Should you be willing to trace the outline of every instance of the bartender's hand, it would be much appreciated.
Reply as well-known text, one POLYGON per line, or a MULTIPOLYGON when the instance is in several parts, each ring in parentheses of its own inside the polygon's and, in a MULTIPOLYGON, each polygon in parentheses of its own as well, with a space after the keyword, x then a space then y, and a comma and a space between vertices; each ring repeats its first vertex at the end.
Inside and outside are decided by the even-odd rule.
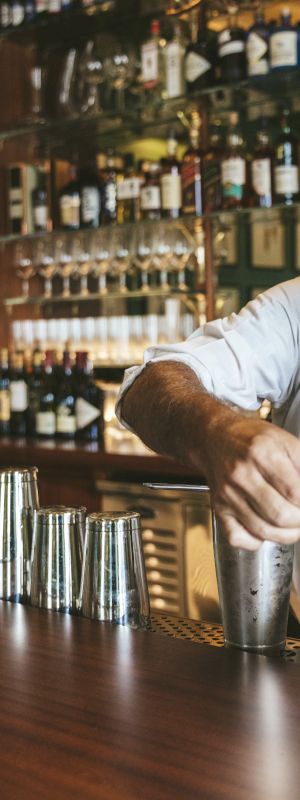
POLYGON ((257 549, 265 538, 280 543, 295 543, 300 537, 300 441, 292 435, 267 422, 245 418, 235 415, 235 419, 227 414, 225 424, 213 426, 212 437, 207 476, 211 488, 214 507, 231 544, 238 547, 249 549, 257 549))

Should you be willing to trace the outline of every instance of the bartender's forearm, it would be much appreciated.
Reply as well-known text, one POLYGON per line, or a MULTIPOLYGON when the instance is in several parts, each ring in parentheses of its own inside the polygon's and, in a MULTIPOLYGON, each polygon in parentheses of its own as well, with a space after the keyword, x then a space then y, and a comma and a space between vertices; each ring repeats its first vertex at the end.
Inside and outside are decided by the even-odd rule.
POLYGON ((195 468, 203 475, 207 474, 207 461, 213 447, 218 428, 226 424, 227 419, 236 416, 232 410, 206 392, 193 370, 180 362, 169 361, 148 365, 127 392, 122 400, 122 416, 148 447, 162 454, 173 456, 189 467, 195 468))

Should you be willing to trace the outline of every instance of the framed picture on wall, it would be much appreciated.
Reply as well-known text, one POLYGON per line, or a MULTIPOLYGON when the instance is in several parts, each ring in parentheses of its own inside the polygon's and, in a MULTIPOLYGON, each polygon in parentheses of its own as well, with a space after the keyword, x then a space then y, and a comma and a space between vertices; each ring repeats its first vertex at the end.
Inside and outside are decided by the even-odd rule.
POLYGON ((251 267, 256 268, 284 269, 285 259, 285 230, 282 221, 280 211, 270 209, 269 219, 265 211, 263 220, 261 210, 256 210, 251 213, 251 267))

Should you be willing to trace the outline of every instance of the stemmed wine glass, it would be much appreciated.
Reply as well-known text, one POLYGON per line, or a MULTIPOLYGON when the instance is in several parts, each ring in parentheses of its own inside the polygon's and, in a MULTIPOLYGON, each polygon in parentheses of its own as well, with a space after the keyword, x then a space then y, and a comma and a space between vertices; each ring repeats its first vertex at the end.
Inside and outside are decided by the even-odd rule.
POLYGON ((187 245, 183 242, 178 242, 175 246, 173 253, 173 269, 176 275, 176 285, 179 290, 184 291, 188 290, 188 288, 185 277, 185 269, 191 255, 191 251, 187 245))
POLYGON ((120 248, 117 252, 112 264, 112 268, 114 273, 117 277, 118 281, 118 290, 122 293, 128 293, 128 288, 126 282, 126 276, 130 263, 130 258, 129 251, 125 248, 120 248))
POLYGON ((74 266, 72 256, 66 252, 62 252, 59 258, 57 266, 57 272, 62 278, 62 291, 61 295, 63 298, 67 298, 71 296, 70 283, 70 279, 72 274, 74 270, 74 266))
POLYGON ((86 297, 89 293, 88 284, 88 277, 91 271, 91 258, 89 252, 80 252, 77 258, 76 274, 80 275, 80 285, 79 292, 82 297, 86 297))
POLYGON ((99 96, 99 86, 103 83, 105 78, 103 66, 103 61, 98 39, 96 36, 95 40, 88 41, 80 60, 79 65, 79 79, 82 85, 82 92, 83 96, 81 108, 81 113, 88 115, 98 114, 102 112, 99 96))
POLYGON ((170 287, 168 280, 168 274, 170 266, 172 259, 172 252, 170 246, 162 242, 158 247, 153 259, 153 263, 156 268, 158 272, 159 283, 159 287, 162 292, 168 291, 170 287))
POLYGON ((110 263, 110 258, 108 250, 98 250, 95 255, 93 265, 91 270, 91 274, 98 279, 98 291, 99 295, 106 295, 108 290, 107 287, 107 276, 108 270, 110 263))
POLYGON ((35 269, 31 258, 27 257, 21 257, 18 263, 16 271, 17 276, 21 279, 22 293, 24 297, 29 297, 29 282, 31 278, 35 273, 35 269))
POLYGON ((116 103, 116 110, 119 112, 125 112, 125 107, 126 89, 130 87, 134 81, 138 67, 138 64, 134 50, 130 49, 125 50, 120 46, 118 50, 110 56, 104 59, 104 75, 109 89, 115 91, 116 103))
POLYGON ((49 255, 43 255, 37 269, 38 274, 41 275, 44 280, 44 298, 51 298, 53 295, 53 286, 52 284, 53 278, 57 271, 57 265, 55 262, 53 257, 49 255))
POLYGON ((140 245, 138 249, 137 255, 135 259, 135 264, 140 272, 141 280, 141 291, 145 292, 149 292, 149 271, 151 266, 152 260, 151 250, 148 246, 144 245, 140 245))

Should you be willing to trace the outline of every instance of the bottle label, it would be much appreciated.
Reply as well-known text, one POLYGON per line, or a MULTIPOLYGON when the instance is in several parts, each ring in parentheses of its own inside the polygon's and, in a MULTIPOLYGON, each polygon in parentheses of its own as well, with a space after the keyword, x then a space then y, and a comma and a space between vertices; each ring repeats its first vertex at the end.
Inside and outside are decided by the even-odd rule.
POLYGON ((166 86, 165 86, 167 98, 177 97, 184 94, 184 69, 183 65, 184 53, 184 48, 176 42, 173 42, 166 46, 164 54, 165 56, 165 66, 166 86))
POLYGON ((80 200, 79 195, 61 195, 59 206, 60 204, 60 208, 61 222, 63 226, 72 227, 79 227, 80 221, 80 200))
POLYGON ((182 204, 182 194, 181 179, 180 175, 165 174, 161 178, 161 182, 162 206, 163 210, 180 209, 182 204))
POLYGON ((198 78, 206 72, 211 69, 211 63, 206 59, 202 56, 194 52, 189 52, 186 58, 185 65, 185 77, 188 82, 191 83, 195 82, 198 78))
POLYGON ((271 194, 271 162, 270 158, 264 158, 260 159, 253 159, 251 170, 252 170, 252 183, 254 191, 260 196, 266 196, 271 194))
POLYGON ((11 15, 12 17, 12 22, 13 26, 17 26, 21 24, 23 22, 25 13, 24 12, 24 6, 18 3, 12 5, 11 15))
POLYGON ((149 41, 142 45, 141 52, 141 59, 143 82, 145 88, 151 88, 157 83, 159 78, 158 59, 158 45, 156 41, 149 41))
POLYGON ((297 31, 280 31, 272 35, 270 39, 270 64, 272 68, 297 66, 297 31))
POLYGON ((9 3, 2 3, 1 6, 0 14, 1 28, 5 28, 9 26, 11 22, 11 12, 10 8, 9 3))
POLYGON ((100 209, 100 197, 98 189, 95 187, 84 187, 81 192, 81 207, 82 221, 87 224, 99 219, 100 209))
POLYGON ((122 200, 137 199, 140 195, 141 179, 137 177, 135 178, 126 178, 122 180, 117 183, 117 199, 122 200))
POLYGON ((299 178, 298 167, 294 165, 288 166, 275 166, 275 188, 276 194, 287 194, 285 193, 297 194, 299 190, 299 178))
POLYGON ((60 0, 48 0, 48 9, 49 13, 56 13, 60 12, 61 8, 61 4, 60 0))
POLYGON ((230 55, 244 52, 245 48, 245 43, 239 39, 235 41, 230 41, 224 44, 219 47, 218 54, 220 58, 224 58, 226 56, 230 55))
POLYGON ((114 217, 116 212, 117 192, 116 185, 115 181, 109 181, 105 186, 104 190, 103 199, 103 209, 112 217, 114 217))
POLYGON ((200 213, 201 209, 201 176, 200 159, 193 164, 183 163, 181 169, 182 191, 182 205, 185 213, 200 213))
POLYGON ((246 50, 248 66, 248 74, 251 76, 260 75, 264 75, 268 73, 269 69, 267 54, 268 50, 268 46, 266 41, 260 35, 253 31, 249 35, 246 45, 246 50))
POLYGON ((42 13, 46 11, 48 7, 48 0, 36 0, 36 12, 38 13, 42 13))
POLYGON ((221 163, 221 178, 223 190, 223 197, 232 197, 236 199, 241 199, 243 195, 243 189, 246 182, 246 167, 245 160, 240 157, 235 158, 230 158, 221 163))
POLYGON ((10 404, 12 412, 25 412, 28 406, 28 388, 24 380, 18 381, 11 381, 10 386, 10 404))
POLYGON ((36 415, 36 430, 37 434, 46 435, 55 435, 56 427, 56 422, 55 413, 52 411, 47 411, 45 412, 38 412, 36 415))
POLYGON ((1 390, 0 391, 0 422, 9 422, 10 418, 10 393, 8 389, 3 389, 1 390))
POLYGON ((70 413, 70 411, 64 404, 60 404, 57 409, 56 422, 56 430, 58 433, 75 434, 76 428, 76 419, 74 414, 70 413))
POLYGON ((141 190, 141 209, 145 211, 154 210, 159 210, 161 206, 161 202, 160 187, 158 186, 144 186, 141 190))
POLYGON ((37 227, 41 228, 44 230, 48 229, 47 228, 48 216, 48 211, 47 206, 43 205, 41 205, 33 208, 33 218, 35 227, 37 227))
POLYGON ((77 398, 75 406, 76 426, 77 429, 82 429, 86 427, 92 423, 98 418, 99 418, 101 413, 99 409, 89 403, 83 398, 77 398))

